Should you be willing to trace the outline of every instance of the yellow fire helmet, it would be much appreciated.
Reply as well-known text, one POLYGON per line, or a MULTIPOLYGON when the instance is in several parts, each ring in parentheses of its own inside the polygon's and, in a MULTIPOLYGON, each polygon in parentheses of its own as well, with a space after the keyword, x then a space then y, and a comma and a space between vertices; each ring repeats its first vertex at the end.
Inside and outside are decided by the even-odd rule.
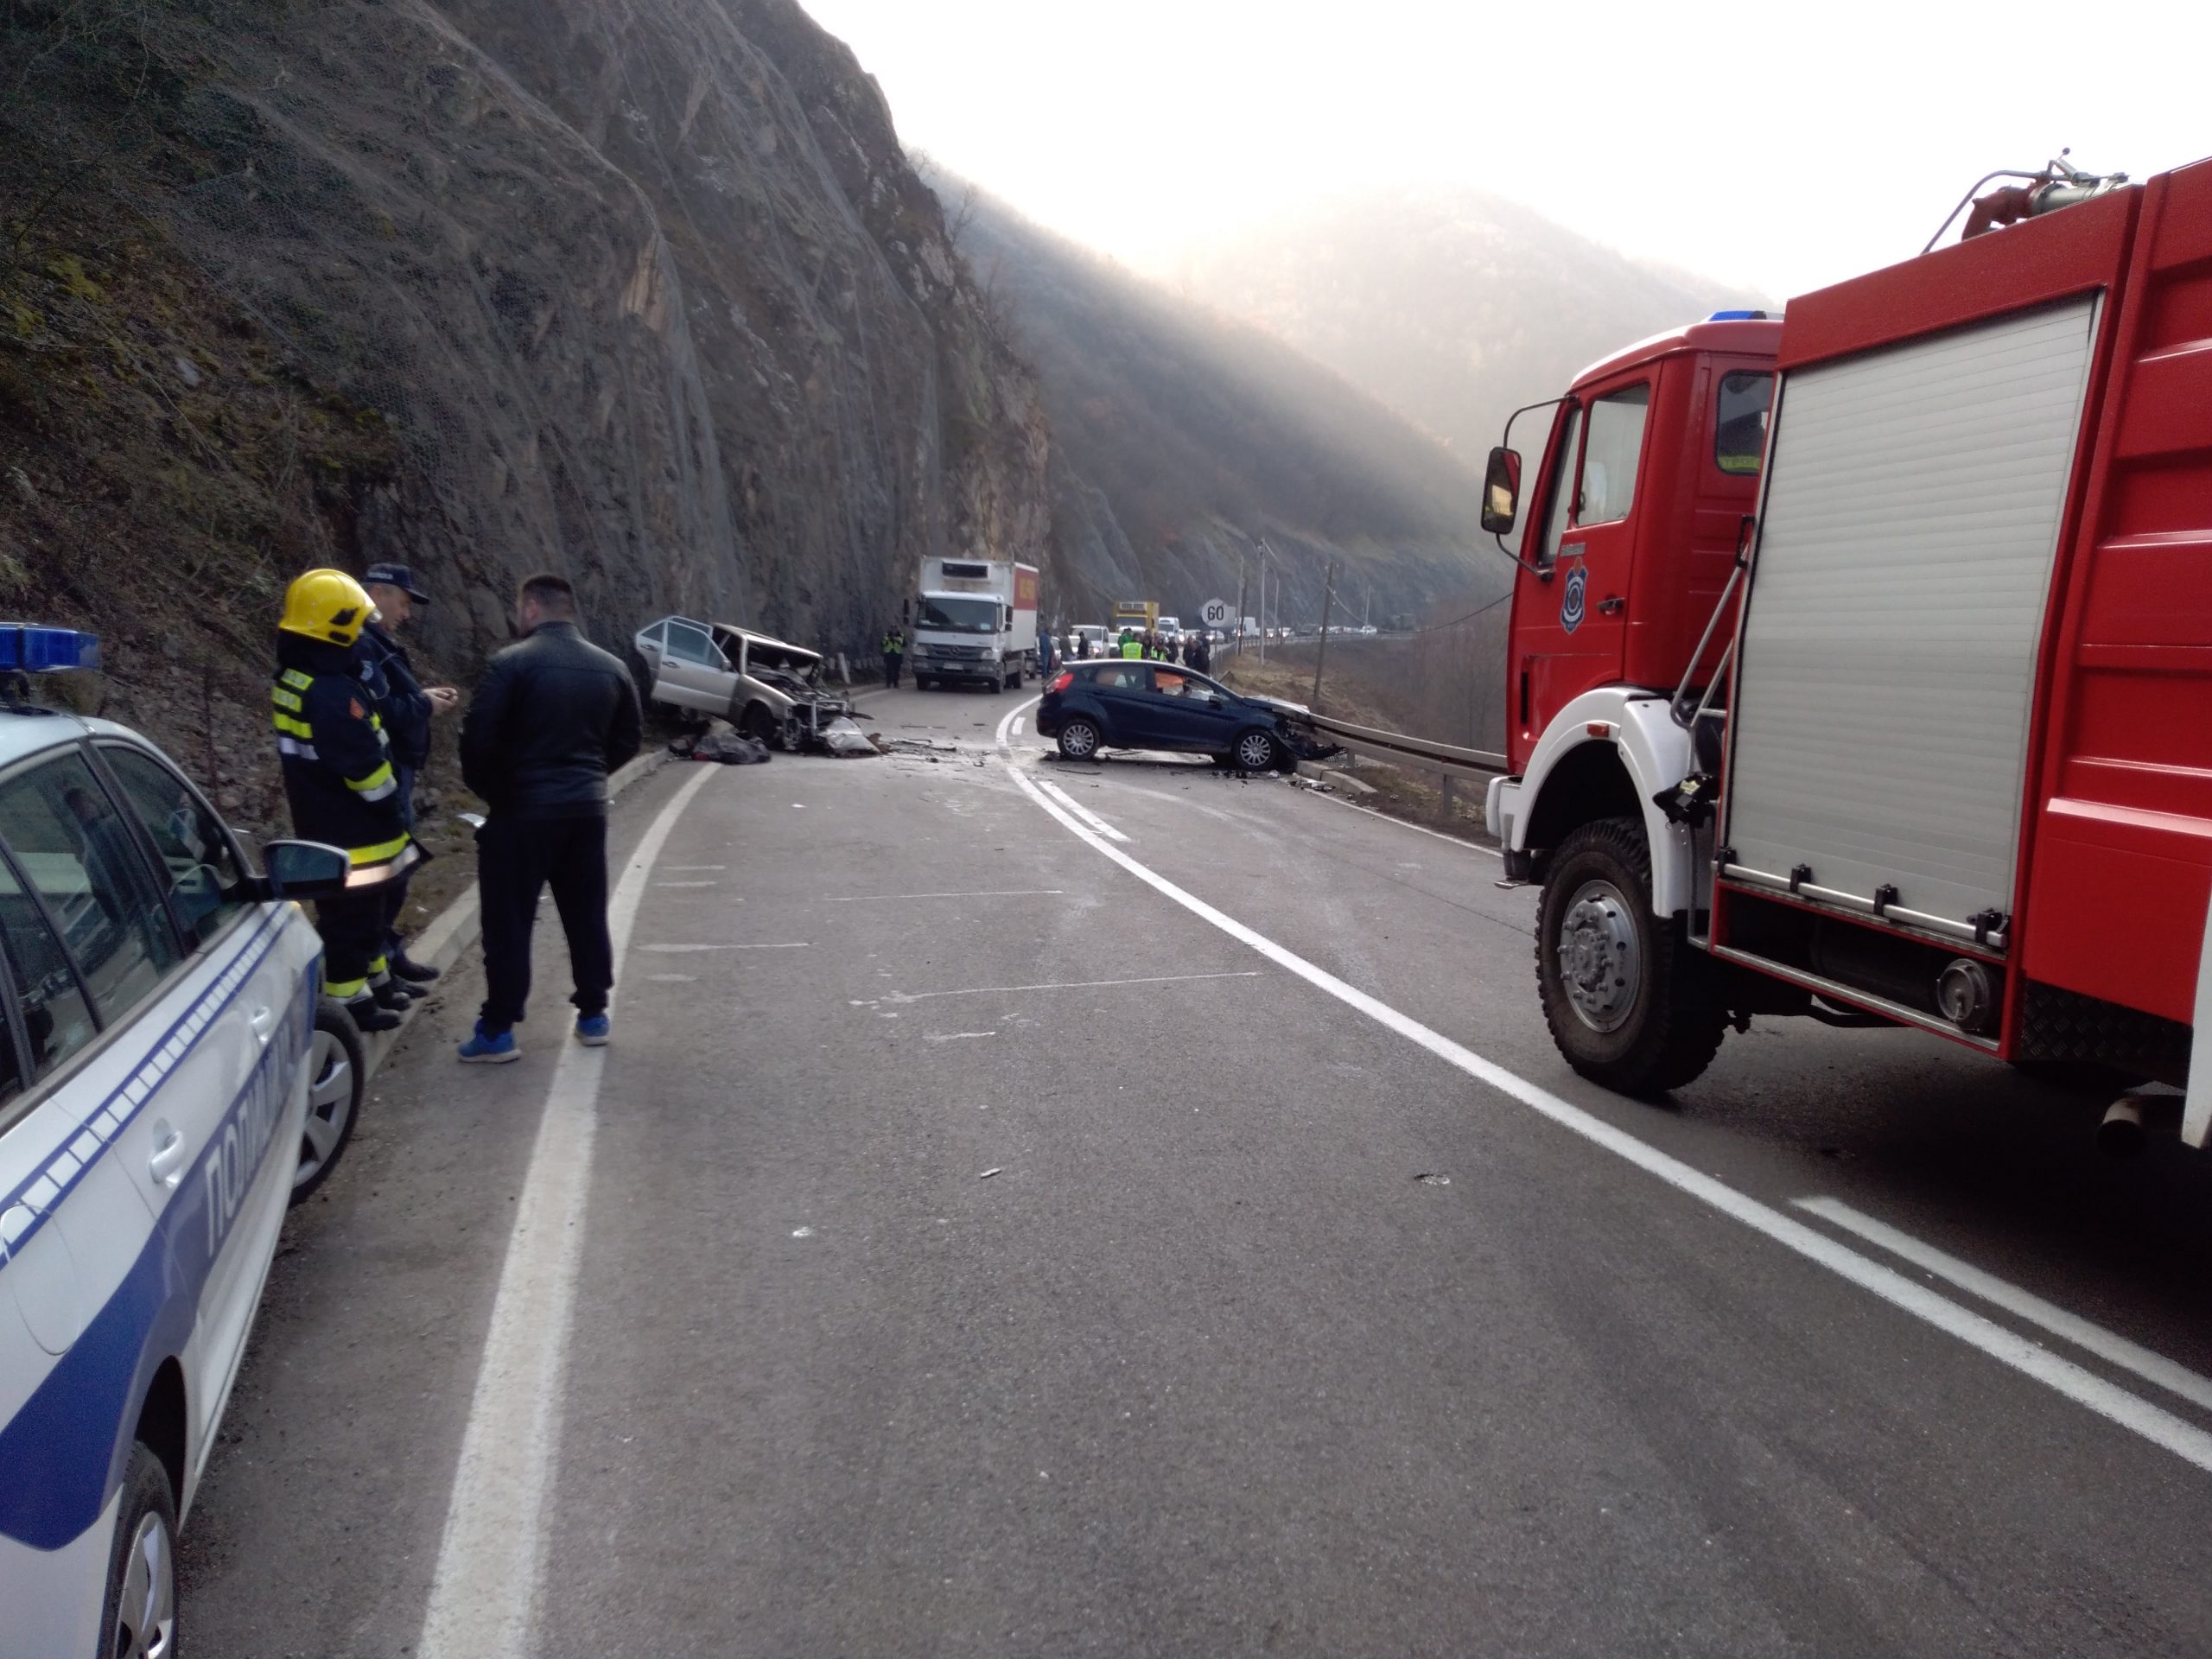
POLYGON ((350 646, 377 611, 358 580, 342 571, 328 569, 309 570, 294 580, 288 588, 280 630, 325 643, 350 646))

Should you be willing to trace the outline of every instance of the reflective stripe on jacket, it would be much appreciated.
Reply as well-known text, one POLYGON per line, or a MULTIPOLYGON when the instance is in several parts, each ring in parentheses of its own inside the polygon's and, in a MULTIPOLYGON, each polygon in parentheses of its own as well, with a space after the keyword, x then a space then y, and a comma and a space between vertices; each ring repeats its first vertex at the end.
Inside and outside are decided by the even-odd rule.
POLYGON ((365 689, 355 677, 349 650, 287 634, 280 636, 279 665, 271 688, 272 722, 296 836, 343 848, 357 868, 394 860, 409 844, 389 744, 365 689))

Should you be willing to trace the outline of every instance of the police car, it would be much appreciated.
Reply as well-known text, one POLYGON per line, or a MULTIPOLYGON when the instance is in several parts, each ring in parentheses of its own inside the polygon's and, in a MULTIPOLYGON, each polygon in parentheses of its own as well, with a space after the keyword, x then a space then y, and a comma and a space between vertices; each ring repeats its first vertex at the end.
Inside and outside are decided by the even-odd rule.
POLYGON ((241 1358, 288 1201, 327 1177, 353 1124, 361 1078, 359 1041, 341 1010, 318 1007, 320 941, 296 900, 340 891, 349 876, 346 853, 309 842, 270 842, 259 875, 199 791, 150 743, 121 726, 34 708, 28 696, 29 672, 97 666, 97 639, 67 631, 0 624, 0 1657, 172 1654, 177 1643, 175 1545, 241 1358))

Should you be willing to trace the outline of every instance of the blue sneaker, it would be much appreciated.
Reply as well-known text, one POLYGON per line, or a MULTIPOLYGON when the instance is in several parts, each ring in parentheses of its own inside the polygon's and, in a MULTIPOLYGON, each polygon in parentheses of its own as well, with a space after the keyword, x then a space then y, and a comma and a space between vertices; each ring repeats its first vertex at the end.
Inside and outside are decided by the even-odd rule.
POLYGON ((511 1029, 490 1034, 480 1019, 471 1037, 458 1046, 459 1058, 465 1063, 498 1064, 518 1060, 520 1057, 519 1046, 511 1029))
POLYGON ((576 1020, 575 1030, 577 1039, 586 1046, 603 1046, 608 1044, 611 1033, 611 1018, 606 1013, 594 1014, 580 1014, 576 1020))

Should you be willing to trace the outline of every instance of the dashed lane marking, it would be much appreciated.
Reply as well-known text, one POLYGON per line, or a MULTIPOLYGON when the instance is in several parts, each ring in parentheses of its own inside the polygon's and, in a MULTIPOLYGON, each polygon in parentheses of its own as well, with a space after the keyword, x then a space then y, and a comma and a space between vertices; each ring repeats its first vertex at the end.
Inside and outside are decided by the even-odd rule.
POLYGON ((1792 1206, 1820 1217, 1998 1307, 2206 1410, 2212 1411, 2212 1380, 2105 1329, 1831 1198, 1814 1197, 1796 1199, 1792 1206))
POLYGON ((1047 793, 1062 806, 1082 820, 1090 830, 1109 840, 1127 844, 1130 838, 1097 815, 1077 802, 1056 784, 1049 780, 1039 779, 1035 785, 1047 793))

